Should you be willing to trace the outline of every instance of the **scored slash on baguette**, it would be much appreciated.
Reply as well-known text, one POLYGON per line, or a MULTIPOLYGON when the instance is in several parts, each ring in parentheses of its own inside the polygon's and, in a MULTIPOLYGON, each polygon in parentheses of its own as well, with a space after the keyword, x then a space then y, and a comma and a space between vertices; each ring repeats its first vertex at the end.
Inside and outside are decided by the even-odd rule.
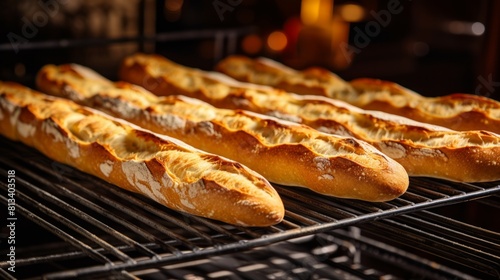
POLYGON ((352 198, 371 201, 386 201, 396 198, 405 192, 409 183, 408 175, 402 166, 366 143, 352 138, 325 134, 306 126, 247 111, 219 109, 199 100, 181 96, 158 97, 142 88, 125 82, 111 82, 89 68, 74 65, 46 65, 37 74, 37 85, 43 91, 49 94, 72 99, 82 104, 101 110, 150 130, 173 137, 205 151, 221 155, 240 162, 261 174, 270 181, 284 185, 305 187, 322 194, 345 198, 352 198))
POLYGON ((273 60, 265 58, 251 59, 247 57, 234 55, 221 60, 216 67, 218 71, 240 81, 270 86, 303 95, 319 95, 344 101, 354 106, 369 110, 376 110, 409 118, 420 122, 429 123, 460 131, 475 130, 485 130, 500 134, 500 102, 486 97, 469 94, 458 93, 437 97, 425 97, 395 83, 376 79, 364 78, 355 79, 349 82, 345 81, 329 70, 317 67, 312 67, 302 71, 298 71, 273 60))
POLYGON ((142 194, 172 209, 241 226, 269 226, 280 222, 284 215, 284 206, 277 192, 265 178, 237 162, 198 150, 178 140, 150 132, 132 124, 67 100, 45 95, 15 83, 7 82, 0 82, 0 132, 9 139, 22 142, 27 145, 35 148, 53 160, 69 165, 127 190, 142 194))
POLYGON ((377 111, 363 110, 343 102, 320 96, 303 96, 252 84, 238 82, 222 74, 207 72, 182 66, 158 55, 135 54, 126 58, 120 71, 120 79, 143 86, 158 95, 167 95, 180 94, 200 99, 220 108, 242 109, 286 119, 308 125, 324 132, 355 137, 369 143, 404 166, 410 176, 426 176, 464 182, 473 182, 494 181, 500 179, 500 135, 486 131, 455 131, 442 127, 414 121, 406 118, 377 111))

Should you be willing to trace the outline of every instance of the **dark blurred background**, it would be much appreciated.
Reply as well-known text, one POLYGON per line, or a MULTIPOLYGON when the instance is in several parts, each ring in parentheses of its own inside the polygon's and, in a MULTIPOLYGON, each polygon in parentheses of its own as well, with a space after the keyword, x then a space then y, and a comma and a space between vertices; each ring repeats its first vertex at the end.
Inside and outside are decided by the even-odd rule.
POLYGON ((180 0, 133 0, 129 1, 107 0, 9 0, 0 2, 0 80, 13 80, 32 85, 35 72, 44 64, 74 62, 90 66, 112 79, 116 79, 116 71, 123 57, 138 51, 162 54, 173 60, 186 65, 209 70, 224 56, 235 53, 256 57, 263 56, 275 59, 295 68, 301 69, 310 66, 326 67, 348 80, 361 77, 380 78, 397 82, 424 95, 433 96, 462 92, 491 97, 498 100, 500 96, 499 56, 500 2, 495 0, 461 1, 361 0, 357 1, 325 0, 280 0, 268 1, 246 0, 210 0, 206 1, 180 0))

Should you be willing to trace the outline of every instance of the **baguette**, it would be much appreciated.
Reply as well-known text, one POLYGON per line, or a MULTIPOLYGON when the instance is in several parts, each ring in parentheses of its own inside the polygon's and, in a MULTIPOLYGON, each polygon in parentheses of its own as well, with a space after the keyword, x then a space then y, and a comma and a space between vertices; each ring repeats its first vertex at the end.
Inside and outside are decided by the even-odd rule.
POLYGON ((134 125, 64 99, 60 99, 42 94, 15 83, 7 82, 0 82, 0 129, 2 134, 11 140, 18 141, 35 148, 53 160, 69 165, 130 191, 139 193, 172 209, 241 226, 268 226, 280 222, 284 215, 284 206, 279 196, 270 183, 257 173, 236 162, 197 150, 178 140, 149 132, 134 125))
POLYGON ((240 81, 266 85, 303 95, 319 95, 344 101, 352 105, 368 110, 376 110, 409 118, 421 122, 433 124, 460 131, 475 130, 487 130, 496 133, 500 133, 500 102, 489 98, 470 94, 457 93, 438 97, 425 97, 399 85, 392 82, 366 78, 355 79, 349 82, 343 80, 335 74, 323 68, 314 67, 301 71, 297 71, 273 60, 262 58, 253 60, 242 56, 231 56, 221 61, 216 67, 217 70, 240 81))
POLYGON ((144 86, 158 95, 181 94, 201 99, 217 107, 235 109, 243 109, 287 119, 305 124, 324 132, 355 137, 369 143, 404 166, 410 176, 426 176, 464 182, 496 181, 500 179, 500 135, 486 131, 455 131, 442 127, 418 122, 402 117, 381 112, 363 110, 343 102, 319 96, 301 96, 260 86, 251 85, 238 82, 224 75, 196 70, 176 64, 161 56, 137 54, 125 59, 119 75, 124 80, 144 86))
POLYGON ((408 175, 402 166, 366 143, 350 137, 341 137, 322 133, 307 126, 241 110, 218 109, 204 102, 181 96, 158 97, 140 87, 124 82, 113 83, 92 70, 81 65, 46 65, 37 74, 37 84, 39 89, 49 94, 72 99, 80 103, 129 121, 147 129, 176 138, 197 148, 238 161, 261 174, 268 180, 282 185, 304 187, 325 195, 371 201, 385 201, 393 199, 404 193, 409 185, 408 175))

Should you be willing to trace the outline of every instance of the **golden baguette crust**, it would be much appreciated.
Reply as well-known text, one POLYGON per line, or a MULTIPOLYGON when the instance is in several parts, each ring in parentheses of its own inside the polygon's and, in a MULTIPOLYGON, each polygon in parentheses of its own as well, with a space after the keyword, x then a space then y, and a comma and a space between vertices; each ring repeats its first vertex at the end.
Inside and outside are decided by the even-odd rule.
POLYGON ((343 102, 319 96, 301 96, 260 86, 240 83, 221 74, 203 72, 178 65, 161 56, 137 54, 124 59, 120 75, 123 80, 143 85, 158 95, 181 94, 201 99, 217 107, 234 109, 238 108, 275 116, 306 124, 324 132, 355 137, 371 144, 403 165, 410 176, 427 176, 465 182, 495 181, 500 179, 500 135, 485 131, 468 131, 460 132, 441 127, 418 122, 402 117, 381 112, 363 110, 343 102))
POLYGON ((246 111, 219 109, 198 100, 180 96, 158 97, 140 87, 124 82, 113 83, 90 69, 79 65, 46 65, 37 74, 37 85, 42 91, 54 95, 68 98, 126 120, 153 131, 173 137, 205 151, 221 155, 240 162, 261 174, 270 181, 284 185, 305 187, 325 195, 373 201, 385 201, 393 199, 404 193, 409 185, 408 175, 403 167, 368 144, 350 137, 343 137, 325 134, 306 126, 246 111))
POLYGON ((17 84, 8 82, 0 82, 0 130, 3 135, 13 140, 20 141, 37 149, 51 159, 74 167, 127 190, 142 194, 172 209, 214 219, 241 226, 268 226, 280 222, 284 215, 284 206, 275 189, 260 175, 238 163, 218 156, 199 151, 177 140, 148 132, 122 120, 118 120, 99 112, 76 104, 70 101, 44 95, 17 84))
POLYGON ((487 130, 500 134, 500 102, 489 98, 470 94, 457 93, 438 97, 425 97, 392 82, 366 78, 355 79, 350 82, 346 82, 333 73, 323 68, 313 67, 302 71, 298 71, 272 60, 264 58, 252 59, 241 56, 231 56, 221 61, 216 67, 217 70, 240 81, 265 85, 304 95, 320 95, 344 101, 361 108, 369 110, 376 110, 406 117, 418 121, 437 125, 460 131, 475 130, 487 130))

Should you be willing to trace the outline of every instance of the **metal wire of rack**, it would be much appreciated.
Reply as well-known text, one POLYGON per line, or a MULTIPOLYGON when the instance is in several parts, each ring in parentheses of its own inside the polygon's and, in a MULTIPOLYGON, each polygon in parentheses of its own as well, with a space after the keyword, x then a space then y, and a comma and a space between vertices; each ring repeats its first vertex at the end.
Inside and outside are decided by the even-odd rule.
MULTIPOLYGON (((255 248, 264 247, 302 237, 325 233, 355 225, 372 234, 421 246, 421 238, 427 239, 425 246, 444 255, 457 255, 457 262, 473 261, 469 263, 490 275, 498 274, 498 244, 493 241, 499 237, 498 233, 483 232, 484 237, 468 238, 476 235, 472 227, 472 234, 454 229, 457 225, 453 222, 422 211, 430 208, 498 195, 500 188, 500 183, 467 184, 422 178, 412 178, 409 192, 391 202, 375 203, 326 197, 304 189, 276 186, 287 208, 284 221, 277 225, 265 228, 248 228, 231 226, 226 224, 173 211, 138 195, 123 190, 72 168, 50 160, 31 148, 2 138, 0 171, 4 174, 9 170, 16 170, 16 212, 43 229, 42 234, 49 235, 48 242, 32 245, 27 248, 18 247, 16 267, 30 278, 41 275, 46 278, 93 277, 108 275, 121 276, 138 271, 234 253, 241 253, 255 248), (435 231, 450 235, 464 241, 466 245, 453 247, 458 243, 451 238, 441 248, 431 248, 442 241, 435 231), (428 227, 432 230, 422 238, 421 225, 428 227), (445 225, 440 227, 436 220, 441 220, 445 225), (404 229, 406 233, 402 236, 397 235, 404 229), (30 276, 30 271, 37 272, 30 276)), ((0 264, 2 276, 9 275, 5 270, 9 264, 3 260, 0 264)), ((7 183, 1 182, 2 191, 7 191, 7 183)), ((6 205, 8 200, 3 196, 1 202, 6 205)))

